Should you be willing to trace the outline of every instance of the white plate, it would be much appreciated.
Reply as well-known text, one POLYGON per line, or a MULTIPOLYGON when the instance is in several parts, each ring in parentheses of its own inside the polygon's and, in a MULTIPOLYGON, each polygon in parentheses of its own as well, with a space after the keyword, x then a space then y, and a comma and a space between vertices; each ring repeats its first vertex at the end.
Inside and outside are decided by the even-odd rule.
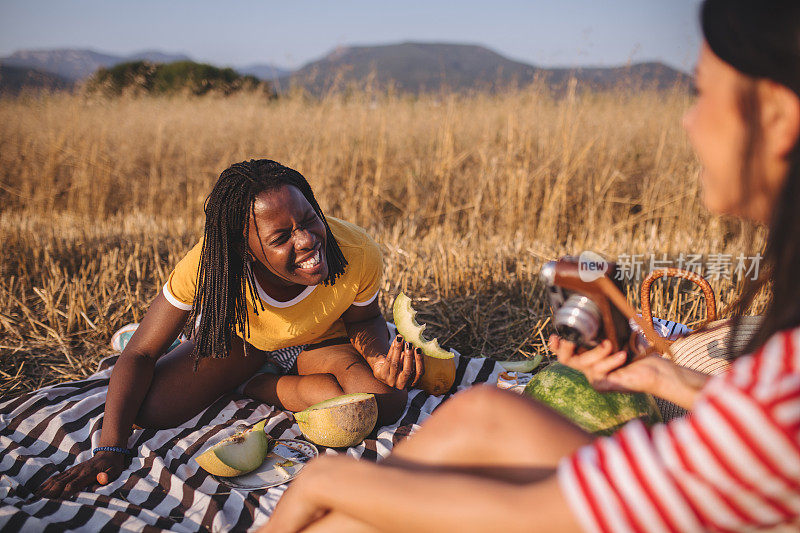
POLYGON ((268 488, 283 484, 294 478, 308 461, 319 455, 316 447, 308 442, 294 439, 276 439, 275 445, 260 467, 253 471, 239 476, 229 477, 211 476, 220 483, 232 488, 246 490, 252 490, 268 488), (281 465, 283 470, 276 468, 276 464, 281 465), (286 464, 289 458, 293 464, 286 464))

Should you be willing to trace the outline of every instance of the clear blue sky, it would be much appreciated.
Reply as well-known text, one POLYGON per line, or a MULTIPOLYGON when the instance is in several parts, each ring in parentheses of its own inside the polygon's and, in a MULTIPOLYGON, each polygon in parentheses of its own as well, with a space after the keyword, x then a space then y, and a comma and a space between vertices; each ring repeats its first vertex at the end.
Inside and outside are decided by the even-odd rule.
POLYGON ((700 40, 697 16, 699 0, 470 0, 452 1, 261 0, 0 0, 0 57, 19 49, 88 48, 121 55, 148 49, 185 53, 193 58, 221 65, 241 66, 257 62, 295 68, 341 45, 390 43, 408 40, 438 42, 461 42, 485 45, 511 58, 542 66, 575 65, 615 65, 630 61, 659 60, 688 71, 692 67, 700 40))

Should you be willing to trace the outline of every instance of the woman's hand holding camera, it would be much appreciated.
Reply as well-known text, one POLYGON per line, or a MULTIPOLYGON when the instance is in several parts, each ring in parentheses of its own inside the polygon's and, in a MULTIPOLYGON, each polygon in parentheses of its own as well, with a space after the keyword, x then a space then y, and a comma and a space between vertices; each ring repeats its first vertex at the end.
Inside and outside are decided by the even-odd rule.
POLYGON ((644 392, 658 396, 687 409, 691 408, 698 393, 710 376, 680 366, 657 355, 644 356, 626 365, 626 351, 612 352, 611 341, 604 340, 596 347, 585 351, 577 352, 573 343, 552 335, 549 340, 549 347, 557 356, 560 363, 583 372, 589 382, 598 391, 644 392))
POLYGON ((549 347, 557 356, 560 363, 580 371, 584 374, 591 385, 599 391, 622 391, 645 392, 653 394, 657 394, 664 377, 663 363, 672 364, 660 357, 653 355, 639 359, 625 366, 627 355, 625 351, 612 352, 612 346, 609 340, 603 340, 597 347, 577 353, 575 344, 560 338, 556 335, 552 335, 549 340, 549 347))

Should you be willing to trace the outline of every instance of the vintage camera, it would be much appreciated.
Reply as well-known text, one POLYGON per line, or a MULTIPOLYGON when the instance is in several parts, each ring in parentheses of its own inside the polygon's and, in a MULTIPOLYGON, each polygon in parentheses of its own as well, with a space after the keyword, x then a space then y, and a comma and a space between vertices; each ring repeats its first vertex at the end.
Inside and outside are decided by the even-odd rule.
POLYGON ((632 312, 623 293, 624 288, 616 276, 617 270, 615 263, 606 261, 596 254, 587 259, 582 253, 580 258, 569 256, 545 264, 540 271, 540 278, 546 286, 547 296, 553 312, 553 324, 559 336, 581 348, 588 349, 595 347, 604 339, 611 340, 614 352, 625 348, 629 354, 626 363, 632 361, 638 351, 635 346, 635 336, 632 332, 628 318, 632 312))

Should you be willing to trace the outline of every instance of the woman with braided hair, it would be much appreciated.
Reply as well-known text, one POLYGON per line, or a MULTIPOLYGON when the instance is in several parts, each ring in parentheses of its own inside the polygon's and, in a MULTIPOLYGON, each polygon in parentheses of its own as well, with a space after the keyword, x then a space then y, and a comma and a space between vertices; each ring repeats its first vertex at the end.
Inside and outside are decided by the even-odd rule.
POLYGON ((123 469, 126 448, 133 424, 148 428, 175 427, 198 414, 220 396, 233 390, 283 409, 300 411, 315 403, 347 393, 374 393, 378 403, 378 426, 393 423, 402 413, 407 397, 403 389, 414 384, 422 374, 422 354, 398 336, 390 342, 388 329, 381 315, 377 299, 382 273, 381 253, 377 244, 361 228, 341 220, 324 216, 306 179, 298 172, 270 160, 253 160, 235 164, 223 171, 205 203, 206 224, 202 240, 178 263, 119 357, 110 377, 99 449, 92 458, 46 480, 38 492, 47 497, 65 496, 116 477, 123 469), (163 355, 188 323, 195 326, 189 340, 163 355))
POLYGON ((483 531, 622 532, 800 531, 800 198, 800 3, 796 0, 704 0, 702 10, 703 43, 696 71, 697 98, 683 123, 702 166, 703 203, 713 212, 747 218, 770 227, 764 256, 769 268, 761 279, 742 293, 742 304, 751 302, 755 290, 770 282, 773 295, 756 334, 728 372, 712 377, 685 369, 657 356, 642 358, 624 367, 625 352, 612 353, 610 341, 580 354, 566 339, 551 338, 551 347, 561 362, 583 371, 595 386, 651 392, 690 410, 687 416, 648 428, 636 419, 609 437, 596 438, 541 404, 495 387, 475 387, 448 400, 412 436, 397 445, 390 456, 378 465, 341 456, 317 458, 308 464, 290 486, 261 532, 483 531))

